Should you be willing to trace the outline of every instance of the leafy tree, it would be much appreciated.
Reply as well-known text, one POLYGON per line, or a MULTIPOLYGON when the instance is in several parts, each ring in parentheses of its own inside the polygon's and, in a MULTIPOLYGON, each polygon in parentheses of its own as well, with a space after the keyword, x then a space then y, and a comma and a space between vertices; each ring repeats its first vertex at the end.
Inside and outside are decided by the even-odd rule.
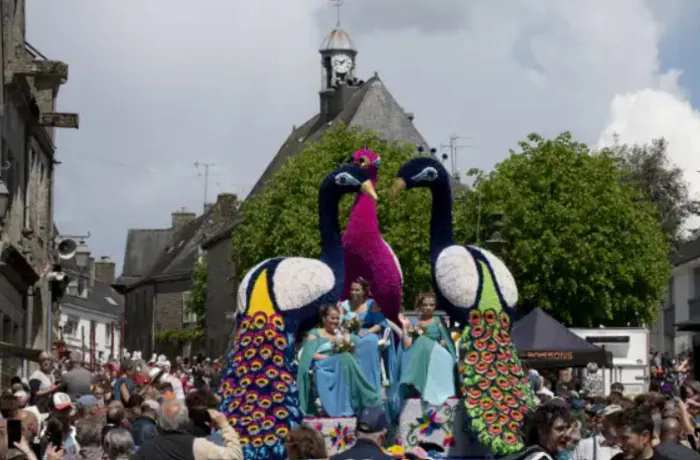
MULTIPOLYGON (((662 299, 670 272, 667 241, 655 210, 635 184, 624 180, 628 174, 618 167, 619 160, 608 151, 593 156, 584 144, 575 142, 567 132, 550 141, 532 133, 508 159, 497 165, 494 171, 476 181, 473 191, 458 198, 455 219, 472 224, 457 226, 459 241, 476 241, 476 223, 493 211, 504 211, 502 235, 508 243, 504 256, 519 285, 521 308, 541 307, 566 324, 580 326, 641 324, 651 322, 662 299)), ((481 227, 480 240, 488 238, 487 225, 481 227)))
POLYGON ((198 323, 196 328, 203 329, 204 327, 206 311, 207 289, 207 264, 206 257, 202 256, 198 260, 193 269, 192 282, 192 288, 190 291, 187 307, 189 312, 197 315, 198 323))
POLYGON ((640 145, 630 145, 617 143, 609 150, 620 158, 620 166, 629 173, 629 178, 637 183, 643 193, 654 205, 661 219, 663 228, 670 240, 676 245, 683 241, 683 225, 689 217, 700 215, 700 201, 690 196, 688 185, 683 176, 683 171, 669 159, 667 149, 668 145, 664 138, 653 140, 650 144, 640 145))
MULTIPOLYGON (((372 132, 348 129, 340 124, 330 129, 319 141, 310 144, 298 155, 289 159, 274 178, 268 183, 266 191, 245 201, 240 210, 241 223, 231 238, 239 268, 237 274, 239 280, 252 267, 266 258, 278 256, 295 256, 317 258, 320 254, 320 240, 318 226, 318 188, 324 176, 347 160, 353 152, 366 146, 381 155, 382 162, 379 173, 377 190, 380 197, 378 208, 379 220, 384 237, 392 247, 401 263, 404 277, 404 306, 411 309, 416 293, 430 289, 429 239, 430 199, 427 189, 405 194, 397 201, 390 201, 388 192, 398 169, 415 151, 414 146, 383 142, 372 132)), ((342 200, 340 213, 341 231, 347 221, 354 198, 349 194, 342 200)))

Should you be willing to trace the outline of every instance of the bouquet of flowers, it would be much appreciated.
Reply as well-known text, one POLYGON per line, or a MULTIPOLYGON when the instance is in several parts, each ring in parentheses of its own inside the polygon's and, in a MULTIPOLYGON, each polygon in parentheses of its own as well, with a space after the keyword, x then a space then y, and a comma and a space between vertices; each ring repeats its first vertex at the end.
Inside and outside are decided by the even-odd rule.
POLYGON ((420 326, 415 325, 417 326, 412 327, 409 329, 409 333, 413 339, 417 339, 425 333, 425 330, 420 326))
POLYGON ((354 353, 355 349, 354 343, 348 338, 343 337, 339 336, 332 341, 331 346, 331 351, 335 354, 348 352, 349 353, 354 353))
POLYGON ((344 324, 345 329, 347 329, 349 333, 357 334, 361 330, 363 323, 361 319, 357 315, 353 315, 353 316, 346 320, 344 324))

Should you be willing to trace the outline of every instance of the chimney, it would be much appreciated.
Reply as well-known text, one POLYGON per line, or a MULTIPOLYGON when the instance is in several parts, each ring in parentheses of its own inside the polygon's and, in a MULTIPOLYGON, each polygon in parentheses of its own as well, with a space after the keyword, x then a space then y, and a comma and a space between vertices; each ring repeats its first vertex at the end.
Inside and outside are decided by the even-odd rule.
POLYGON ((208 213, 211 209, 213 207, 214 203, 205 203, 204 206, 204 211, 203 209, 204 214, 208 213))
POLYGON ((188 211, 183 207, 181 210, 173 212, 171 215, 172 219, 172 228, 175 233, 177 233, 181 230, 190 222, 196 218, 196 214, 188 211))
POLYGON ((94 262, 94 280, 97 282, 110 285, 115 281, 115 275, 116 263, 107 256, 102 256, 99 261, 94 262))

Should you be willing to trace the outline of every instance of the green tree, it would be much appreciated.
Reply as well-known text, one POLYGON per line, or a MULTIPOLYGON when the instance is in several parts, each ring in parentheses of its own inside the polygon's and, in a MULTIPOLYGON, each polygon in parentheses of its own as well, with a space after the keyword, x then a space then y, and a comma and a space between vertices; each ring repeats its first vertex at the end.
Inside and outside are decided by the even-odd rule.
MULTIPOLYGON (((476 223, 495 210, 504 212, 502 235, 508 243, 504 256, 519 286, 521 308, 541 307, 566 324, 580 326, 611 326, 638 325, 654 321, 656 309, 662 300, 670 271, 668 260, 669 245, 654 208, 620 167, 618 158, 608 152, 592 155, 585 145, 574 141, 567 132, 552 140, 534 134, 493 171, 476 182, 473 191, 458 198, 454 217, 465 225, 457 225, 458 241, 476 241, 476 223)), ((483 225, 479 236, 482 241, 488 238, 488 232, 483 225)))
MULTIPOLYGON (((317 211, 318 189, 323 177, 348 159, 353 152, 366 146, 379 154, 382 162, 379 173, 377 190, 380 197, 378 208, 379 221, 384 238, 393 248, 402 265, 404 280, 404 305, 409 309, 417 292, 430 289, 430 271, 428 245, 429 235, 430 201, 429 193, 425 190, 405 194, 397 201, 390 201, 388 192, 398 169, 415 151, 414 146, 383 142, 372 132, 348 129, 340 124, 334 127, 318 141, 310 144, 298 155, 289 159, 274 178, 268 183, 266 191, 245 201, 240 210, 241 223, 231 238, 239 268, 237 275, 240 280, 248 270, 264 259, 277 256, 293 256, 317 258, 320 254, 320 242, 317 211)), ((341 228, 345 226, 354 198, 349 194, 342 201, 340 214, 341 228)))
POLYGON ((650 144, 638 145, 630 145, 618 143, 608 150, 620 158, 620 165, 629 175, 629 179, 635 181, 643 193, 654 205, 661 220, 663 228, 671 242, 676 246, 683 241, 683 226, 689 217, 700 215, 700 202, 691 196, 681 168, 676 165, 670 160, 667 150, 668 144, 664 139, 653 139, 650 144))
POLYGON ((189 312, 197 315, 198 323, 196 328, 203 329, 204 327, 206 311, 207 289, 207 262, 206 257, 202 256, 198 260, 193 269, 192 282, 192 287, 190 291, 187 307, 189 312))

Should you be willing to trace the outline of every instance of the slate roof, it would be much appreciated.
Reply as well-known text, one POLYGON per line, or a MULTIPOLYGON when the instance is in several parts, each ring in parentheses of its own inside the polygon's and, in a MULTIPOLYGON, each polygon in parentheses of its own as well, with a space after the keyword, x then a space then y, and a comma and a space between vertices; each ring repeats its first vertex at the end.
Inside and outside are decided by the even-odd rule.
POLYGON ((165 248, 172 237, 173 229, 129 229, 127 237, 122 275, 116 280, 114 284, 128 285, 138 280, 149 272, 154 262, 165 248))
POLYGON ((428 144, 378 76, 376 74, 357 89, 341 112, 330 123, 322 122, 320 114, 315 115, 292 132, 267 167, 251 191, 249 197, 257 194, 264 190, 265 185, 286 162, 290 158, 300 153, 307 144, 317 141, 330 127, 333 123, 341 122, 350 127, 359 127, 366 130, 373 130, 380 138, 389 142, 402 141, 427 147, 428 144))
MULTIPOLYGON (((95 281, 94 285, 88 289, 88 293, 87 298, 77 296, 73 296, 66 293, 62 299, 62 304, 71 304, 94 312, 108 314, 114 316, 120 316, 124 308, 124 297, 115 291, 110 285, 95 281)), ((77 275, 68 270, 69 276, 77 278, 77 275)))
POLYGON ((682 244, 678 247, 677 251, 672 254, 670 258, 671 265, 677 266, 696 259, 700 258, 700 235, 692 240, 682 244))
POLYGON ((216 202, 202 215, 192 220, 176 233, 170 232, 170 238, 156 255, 149 260, 153 261, 146 273, 127 285, 127 289, 132 289, 147 282, 176 278, 189 278, 199 255, 199 248, 206 240, 217 234, 224 228, 230 225, 235 218, 235 214, 238 205, 234 194, 220 194, 216 202))

